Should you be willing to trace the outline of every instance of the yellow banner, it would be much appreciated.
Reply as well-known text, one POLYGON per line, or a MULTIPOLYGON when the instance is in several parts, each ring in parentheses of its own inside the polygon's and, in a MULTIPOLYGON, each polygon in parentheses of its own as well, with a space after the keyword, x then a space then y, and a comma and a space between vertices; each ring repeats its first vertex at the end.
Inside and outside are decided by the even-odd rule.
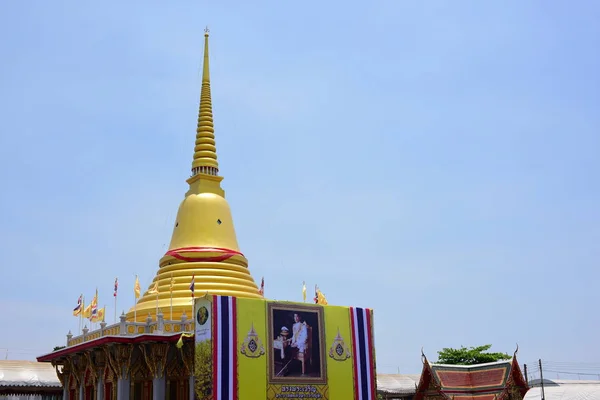
MULTIPOLYGON (((277 302, 260 299, 237 298, 231 312, 235 321, 236 343, 234 354, 237 370, 232 386, 236 391, 238 400, 265 399, 269 400, 288 399, 321 400, 354 399, 355 377, 352 352, 353 346, 352 313, 349 307, 289 302, 277 302)), ((196 326, 196 357, 195 361, 196 399, 207 398, 215 394, 212 385, 212 342, 217 339, 212 337, 211 323, 217 321, 218 315, 212 316, 211 300, 197 299, 194 313, 196 326)), ((226 345, 221 340, 221 347, 226 345)))
POLYGON ((287 385, 269 385, 267 389, 267 400, 286 399, 320 400, 329 399, 328 392, 328 385, 316 385, 291 384, 287 385))

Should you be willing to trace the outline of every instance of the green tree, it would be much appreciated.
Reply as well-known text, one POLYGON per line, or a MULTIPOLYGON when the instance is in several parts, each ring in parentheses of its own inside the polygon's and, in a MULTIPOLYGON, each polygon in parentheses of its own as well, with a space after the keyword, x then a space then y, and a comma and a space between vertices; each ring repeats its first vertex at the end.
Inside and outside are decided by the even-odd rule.
POLYGON ((205 399, 210 398, 212 382, 212 340, 207 340, 196 344, 195 350, 195 364, 194 369, 196 398, 201 399, 205 399))
POLYGON ((462 345, 460 349, 444 348, 440 351, 438 351, 438 359, 437 363, 443 364, 468 365, 478 364, 510 359, 512 357, 505 353, 498 352, 494 353, 490 353, 486 352, 493 346, 489 344, 481 346, 467 348, 462 345))

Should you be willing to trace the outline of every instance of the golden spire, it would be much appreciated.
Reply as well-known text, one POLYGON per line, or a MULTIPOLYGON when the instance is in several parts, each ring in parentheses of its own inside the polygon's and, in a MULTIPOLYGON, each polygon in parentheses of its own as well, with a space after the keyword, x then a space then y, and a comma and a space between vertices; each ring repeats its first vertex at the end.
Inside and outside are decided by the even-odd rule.
POLYGON ((207 293, 212 294, 251 298, 264 298, 248 269, 248 261, 239 249, 230 209, 220 184, 223 178, 219 176, 214 134, 210 87, 208 48, 208 29, 206 29, 201 95, 199 114, 192 169, 192 175, 187 181, 190 187, 179 207, 169 247, 166 253, 159 261, 159 268, 151 285, 137 302, 137 306, 131 308, 127 314, 127 319, 131 321, 148 313, 155 314, 159 308, 172 308, 172 318, 179 320, 184 312, 191 319, 191 314, 190 284, 194 276, 195 291, 198 295, 207 293))
POLYGON ((199 174, 204 174, 218 176, 218 167, 215 138, 211 98, 209 64, 209 47, 208 42, 209 32, 208 27, 205 30, 203 70, 199 111, 193 160, 192 167, 192 176, 199 174))

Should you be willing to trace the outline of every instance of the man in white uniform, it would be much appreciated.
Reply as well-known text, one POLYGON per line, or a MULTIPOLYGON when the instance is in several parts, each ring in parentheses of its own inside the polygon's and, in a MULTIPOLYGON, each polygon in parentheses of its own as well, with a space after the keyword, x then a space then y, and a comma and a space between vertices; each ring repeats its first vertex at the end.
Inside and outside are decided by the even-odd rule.
POLYGON ((308 335, 307 334, 307 328, 305 322, 301 321, 300 317, 296 312, 294 315, 293 335, 291 339, 291 346, 297 348, 299 352, 304 352, 307 346, 308 335))

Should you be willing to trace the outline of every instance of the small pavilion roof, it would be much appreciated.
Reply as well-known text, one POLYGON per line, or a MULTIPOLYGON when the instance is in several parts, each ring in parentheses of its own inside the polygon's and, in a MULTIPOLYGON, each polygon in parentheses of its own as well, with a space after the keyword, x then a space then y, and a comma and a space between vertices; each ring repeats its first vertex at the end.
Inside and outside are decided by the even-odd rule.
POLYGON ((448 400, 503 400, 511 388, 516 388, 525 397, 528 387, 515 357, 507 360, 482 364, 468 365, 451 365, 431 363, 424 357, 423 370, 414 400, 422 400, 427 392, 435 391, 448 400))

